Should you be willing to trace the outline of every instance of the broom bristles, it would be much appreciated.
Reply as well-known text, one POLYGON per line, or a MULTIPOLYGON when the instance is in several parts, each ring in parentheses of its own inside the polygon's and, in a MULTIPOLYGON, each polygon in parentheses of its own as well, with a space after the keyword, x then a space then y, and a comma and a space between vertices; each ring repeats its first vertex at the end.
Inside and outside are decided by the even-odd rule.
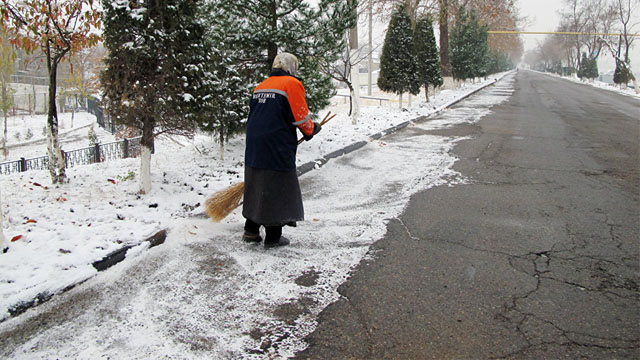
POLYGON ((205 212, 213 221, 218 222, 225 218, 227 216, 235 209, 241 205, 244 191, 244 182, 241 182, 228 188, 215 193, 205 201, 205 212))

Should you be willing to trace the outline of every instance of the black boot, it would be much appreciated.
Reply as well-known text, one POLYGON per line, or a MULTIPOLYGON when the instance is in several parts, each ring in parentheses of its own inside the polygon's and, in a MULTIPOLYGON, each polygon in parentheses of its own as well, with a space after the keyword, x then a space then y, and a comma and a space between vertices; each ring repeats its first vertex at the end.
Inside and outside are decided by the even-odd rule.
POLYGON ((269 248, 280 247, 285 246, 290 244, 289 240, 281 236, 282 232, 282 226, 266 226, 266 236, 264 246, 267 250, 269 248))
POLYGON ((276 241, 267 241, 265 240, 264 244, 264 248, 267 249, 285 246, 290 244, 290 242, 287 238, 283 237, 281 237, 276 241))
POLYGON ((248 219, 245 221, 244 233, 242 238, 244 242, 251 243, 258 243, 262 241, 262 238, 259 233, 260 225, 248 219))
POLYGON ((262 237, 258 234, 253 234, 245 232, 244 233, 242 237, 243 241, 249 243, 258 243, 262 241, 262 237))

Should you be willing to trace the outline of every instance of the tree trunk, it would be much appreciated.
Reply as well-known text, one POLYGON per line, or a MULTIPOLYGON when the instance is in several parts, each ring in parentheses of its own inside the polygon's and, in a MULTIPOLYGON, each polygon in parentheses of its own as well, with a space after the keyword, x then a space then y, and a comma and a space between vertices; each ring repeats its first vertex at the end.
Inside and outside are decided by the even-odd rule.
POLYGON ((430 85, 426 84, 424 86, 425 92, 426 102, 430 102, 428 94, 429 86, 430 85))
POLYGON ((154 137, 153 132, 155 125, 154 119, 150 118, 145 118, 143 121, 143 126, 141 142, 141 159, 140 182, 140 193, 147 194, 151 191, 151 178, 150 180, 151 173, 150 164, 152 151, 154 147, 154 137))
POLYGON ((372 81, 373 61, 373 57, 372 52, 373 54, 372 37, 372 28, 373 4, 373 0, 369 0, 369 19, 368 48, 369 53, 368 56, 368 89, 367 93, 370 97, 372 94, 372 81))
POLYGON ((5 239, 5 237, 3 231, 3 225, 4 221, 2 204, 1 197, 1 189, 0 191, 0 251, 4 251, 5 248, 6 250, 7 245, 5 239))
POLYGON ((31 79, 33 95, 34 99, 33 100, 33 108, 30 107, 30 114, 32 115, 36 113, 37 109, 37 94, 34 82, 34 78, 32 77, 31 79))
POLYGON ((356 126, 360 111, 360 86, 359 71, 357 63, 358 47, 358 37, 357 20, 356 24, 353 28, 349 29, 349 46, 350 50, 349 55, 349 61, 351 68, 352 98, 353 100, 352 123, 356 126))
MULTIPOLYGON (((7 135, 8 131, 7 128, 8 122, 7 109, 3 109, 4 121, 3 139, 2 144, 3 150, 3 154, 6 160, 8 153, 6 142, 7 144, 7 135)), ((2 98, 6 105, 7 94, 6 93, 6 84, 2 89, 2 98)))
MULTIPOLYGON (((268 66, 270 70, 274 60, 278 52, 278 48, 276 43, 272 41, 268 42, 267 52, 268 50, 267 56, 268 66)), ((277 26, 277 9, 275 0, 269 4, 270 9, 269 10, 271 18, 270 21, 271 30, 275 33, 278 31, 277 26)))
POLYGON ((403 98, 403 94, 401 92, 399 95, 399 108, 402 109, 403 98))
POLYGON ((351 83, 347 81, 346 83, 349 89, 350 94, 349 99, 349 109, 348 116, 351 116, 353 109, 353 87, 351 83))
POLYGON ((219 134, 220 150, 220 160, 223 161, 224 161, 224 126, 223 124, 219 130, 219 134))
POLYGON ((48 102, 48 149, 49 167, 52 183, 64 183, 66 179, 65 160, 62 153, 59 142, 58 129, 58 123, 56 103, 56 84, 57 68, 58 62, 54 59, 49 59, 48 62, 49 77, 48 102))

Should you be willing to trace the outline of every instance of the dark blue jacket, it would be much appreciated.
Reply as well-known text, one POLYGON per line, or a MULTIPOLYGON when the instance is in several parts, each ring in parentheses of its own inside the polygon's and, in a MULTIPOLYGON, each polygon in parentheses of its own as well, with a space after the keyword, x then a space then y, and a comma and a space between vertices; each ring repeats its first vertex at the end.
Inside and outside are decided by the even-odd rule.
POLYGON ((250 104, 250 111, 247 124, 246 136, 245 165, 250 167, 282 171, 295 171, 296 167, 295 163, 297 146, 296 126, 305 134, 310 136, 313 132, 314 125, 311 120, 305 98, 305 90, 300 80, 279 69, 275 69, 266 80, 255 88, 250 104))

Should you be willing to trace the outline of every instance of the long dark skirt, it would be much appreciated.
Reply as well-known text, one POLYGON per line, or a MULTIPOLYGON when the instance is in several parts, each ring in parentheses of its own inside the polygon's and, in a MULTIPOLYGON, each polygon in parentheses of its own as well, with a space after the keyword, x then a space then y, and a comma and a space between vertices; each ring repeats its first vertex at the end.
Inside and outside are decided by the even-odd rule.
POLYGON ((295 222, 304 220, 304 213, 301 192, 296 171, 286 172, 254 168, 245 166, 245 181, 243 207, 243 216, 258 224, 266 226, 275 226, 288 225, 295 226, 295 222))

